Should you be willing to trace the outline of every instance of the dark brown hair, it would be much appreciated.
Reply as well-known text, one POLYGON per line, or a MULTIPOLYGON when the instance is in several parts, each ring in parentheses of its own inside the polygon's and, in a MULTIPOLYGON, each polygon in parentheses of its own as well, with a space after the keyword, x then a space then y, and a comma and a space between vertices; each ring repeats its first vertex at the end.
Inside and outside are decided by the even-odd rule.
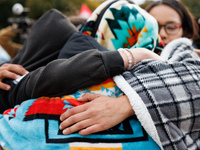
POLYGON ((153 2, 148 6, 146 7, 146 11, 149 12, 150 12, 150 10, 156 6, 161 5, 166 5, 170 7, 176 11, 179 15, 181 19, 183 31, 183 37, 185 37, 189 38, 193 40, 197 39, 199 36, 198 32, 199 30, 198 26, 193 15, 190 12, 183 4, 176 0, 162 0, 160 1, 153 2))

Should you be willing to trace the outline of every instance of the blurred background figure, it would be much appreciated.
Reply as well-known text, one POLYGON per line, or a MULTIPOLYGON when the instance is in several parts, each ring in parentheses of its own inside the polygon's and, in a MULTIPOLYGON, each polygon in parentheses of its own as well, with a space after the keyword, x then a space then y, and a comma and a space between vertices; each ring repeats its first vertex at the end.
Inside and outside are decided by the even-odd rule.
MULTIPOLYGON (((11 58, 12 58, 16 55, 17 51, 21 48, 22 45, 14 42, 12 40, 14 36, 15 38, 16 34, 13 29, 12 26, 9 26, 0 30, 0 45, 11 58)), ((2 58, 6 55, 2 55, 5 53, 0 53, 0 58, 1 56, 2 60, 8 60, 7 57, 4 59, 2 58)))
POLYGON ((30 29, 33 23, 34 23, 33 19, 29 18, 28 16, 29 10, 30 12, 29 8, 25 8, 19 3, 17 3, 13 5, 12 10, 12 11, 15 16, 16 17, 9 17, 8 19, 8 23, 12 25, 14 32, 19 35, 20 39, 19 43, 23 44, 26 39, 27 39, 28 35, 28 34, 30 31, 30 29))
POLYGON ((24 42, 27 38, 31 27, 33 23, 33 20, 28 17, 27 15, 29 11, 29 9, 28 8, 24 8, 21 4, 17 3, 13 5, 12 10, 12 11, 15 16, 16 17, 10 17, 7 19, 9 26, 5 27, 0 30, 0 50, 1 48, 0 55, 0 59, 1 57, 0 63, 8 62, 11 59, 15 56, 18 51, 22 46, 24 42))
MULTIPOLYGON (((186 6, 177 0, 160 0, 162 1, 157 1, 152 3, 146 7, 147 12, 148 12, 157 20, 159 28, 159 34, 161 38, 165 45, 176 39, 183 37, 191 39, 194 43, 194 41, 199 39, 199 29, 194 16, 193 17, 192 13, 185 7, 186 6)), ((195 43, 193 47, 196 47, 195 43)))

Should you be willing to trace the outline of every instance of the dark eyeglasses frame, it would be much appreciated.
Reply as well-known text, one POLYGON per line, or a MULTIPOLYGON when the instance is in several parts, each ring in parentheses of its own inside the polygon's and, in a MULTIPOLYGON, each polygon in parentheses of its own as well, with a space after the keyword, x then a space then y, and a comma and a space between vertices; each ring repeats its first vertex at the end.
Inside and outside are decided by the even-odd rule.
POLYGON ((159 25, 159 32, 161 28, 164 27, 166 33, 172 35, 177 34, 179 32, 180 28, 182 26, 181 23, 169 22, 171 23, 168 23, 164 25, 159 25), (177 25, 177 29, 179 29, 179 30, 176 31, 178 32, 173 33, 173 34, 168 32, 167 27, 165 27, 169 24, 176 24, 177 25))

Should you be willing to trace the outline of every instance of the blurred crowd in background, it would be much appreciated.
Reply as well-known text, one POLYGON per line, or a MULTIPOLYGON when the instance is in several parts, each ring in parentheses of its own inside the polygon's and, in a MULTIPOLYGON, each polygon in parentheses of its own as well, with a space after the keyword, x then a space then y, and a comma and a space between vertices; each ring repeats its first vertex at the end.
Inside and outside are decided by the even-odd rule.
MULTIPOLYGON (((36 20, 43 14, 50 9, 55 8, 57 9, 69 17, 70 21, 79 29, 81 28, 82 24, 84 24, 91 14, 101 3, 106 0, 75 0, 71 1, 63 0, 46 0, 42 1, 36 0, 10 0, 6 1, 4 0, 0 0, 0 7, 1 9, 0 18, 0 63, 8 61, 14 57, 17 52, 21 47, 28 36, 28 34, 35 20, 36 20)), ((200 0, 193 0, 189 1, 185 0, 179 0, 185 4, 195 17, 198 24, 200 26, 200 0)), ((142 4, 140 1, 140 7, 144 8, 152 2, 151 0, 144 0, 142 4)), ((196 39, 194 42, 197 47, 200 48, 200 39, 196 39)))

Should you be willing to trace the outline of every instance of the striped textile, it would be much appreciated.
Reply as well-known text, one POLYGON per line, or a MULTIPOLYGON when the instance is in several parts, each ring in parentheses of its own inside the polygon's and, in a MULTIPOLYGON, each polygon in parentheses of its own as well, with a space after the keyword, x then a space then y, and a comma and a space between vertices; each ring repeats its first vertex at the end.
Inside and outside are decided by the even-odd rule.
MULTIPOLYGON (((191 150, 200 149, 200 79, 200 61, 199 57, 193 50, 192 44, 190 40, 181 38, 172 42, 163 50, 163 54, 160 55, 164 57, 169 60, 163 62, 152 60, 145 60, 141 62, 131 71, 123 73, 123 77, 137 93, 147 108, 150 115, 158 132, 163 148, 167 150, 182 150, 187 149, 191 150)), ((118 86, 127 94, 134 109, 135 105, 134 103, 138 97, 130 97, 127 91, 127 87, 122 87, 117 80, 115 80, 118 86)), ((140 115, 138 115, 139 119, 140 121, 140 115)))

